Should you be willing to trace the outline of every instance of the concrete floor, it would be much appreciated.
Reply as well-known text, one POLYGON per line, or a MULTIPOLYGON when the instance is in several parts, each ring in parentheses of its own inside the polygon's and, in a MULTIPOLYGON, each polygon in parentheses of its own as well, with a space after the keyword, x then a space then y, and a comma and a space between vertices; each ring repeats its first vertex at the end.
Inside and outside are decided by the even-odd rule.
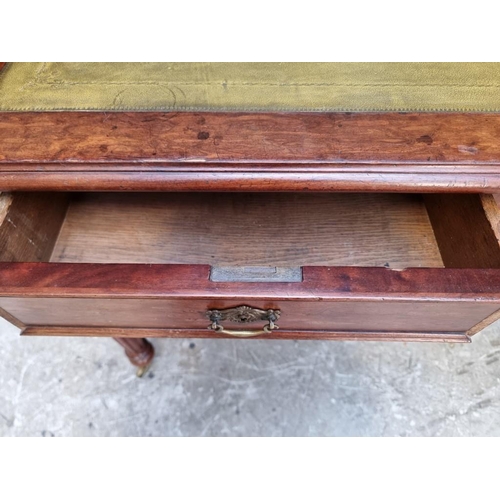
POLYGON ((472 344, 452 344, 238 340, 190 340, 162 339, 154 340, 157 356, 150 372, 142 379, 138 379, 119 346, 108 338, 21 338, 16 328, 0 319, 0 436, 496 436, 500 435, 500 324, 493 325, 477 336, 472 344))

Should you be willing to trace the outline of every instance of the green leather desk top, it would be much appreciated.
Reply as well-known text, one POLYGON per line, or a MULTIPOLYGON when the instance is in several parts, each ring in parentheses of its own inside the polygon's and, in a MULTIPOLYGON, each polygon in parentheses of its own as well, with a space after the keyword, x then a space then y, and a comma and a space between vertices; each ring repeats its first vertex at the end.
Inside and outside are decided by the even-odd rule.
POLYGON ((500 112, 500 63, 8 63, 0 73, 0 111, 120 110, 197 111, 435 111, 500 112))

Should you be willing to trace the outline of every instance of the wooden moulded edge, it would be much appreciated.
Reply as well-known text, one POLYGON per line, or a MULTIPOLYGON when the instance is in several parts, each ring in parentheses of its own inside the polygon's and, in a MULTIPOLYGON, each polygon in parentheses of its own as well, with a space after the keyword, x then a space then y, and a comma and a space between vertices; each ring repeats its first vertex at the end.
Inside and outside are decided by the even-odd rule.
MULTIPOLYGON (((449 342, 470 343, 470 338, 465 332, 400 332, 352 331, 340 332, 316 330, 312 331, 306 330, 279 330, 281 331, 262 336, 248 337, 252 339, 317 340, 360 341, 399 341, 406 342, 410 341, 429 342, 449 342)), ((216 338, 221 339, 236 338, 213 332, 206 329, 161 329, 113 328, 46 326, 30 326, 23 329, 22 336, 98 336, 128 338, 159 338, 163 337, 176 338, 216 338)))
POLYGON ((500 192, 500 115, 482 113, 265 113, 171 112, 1 112, 0 117, 0 190, 49 190, 72 191, 110 190, 175 191, 375 191, 408 192, 500 192))
POLYGON ((12 324, 21 330, 23 334, 27 327, 23 322, 22 322, 3 309, 1 307, 0 310, 0 317, 4 318, 4 319, 12 324))
POLYGON ((496 321, 500 319, 500 309, 489 316, 468 330, 465 334, 469 337, 471 337, 482 331, 484 329, 492 324, 496 321))

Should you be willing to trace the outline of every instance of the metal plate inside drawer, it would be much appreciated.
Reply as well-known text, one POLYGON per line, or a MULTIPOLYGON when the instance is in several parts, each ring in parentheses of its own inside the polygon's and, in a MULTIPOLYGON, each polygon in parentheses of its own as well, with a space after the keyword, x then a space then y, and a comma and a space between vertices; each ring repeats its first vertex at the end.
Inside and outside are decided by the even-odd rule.
POLYGON ((263 266, 211 266, 210 280, 214 282, 302 282, 302 267, 285 267, 263 266))

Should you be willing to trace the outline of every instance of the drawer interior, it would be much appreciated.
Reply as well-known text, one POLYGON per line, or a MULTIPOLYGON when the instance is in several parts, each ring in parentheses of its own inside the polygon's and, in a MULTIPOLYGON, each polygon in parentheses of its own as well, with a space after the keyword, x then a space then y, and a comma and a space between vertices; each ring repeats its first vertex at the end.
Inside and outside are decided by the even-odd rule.
POLYGON ((403 195, 248 193, 172 193, 147 194, 99 194, 78 196, 71 205, 51 257, 52 262, 102 262, 145 263, 205 264, 227 266, 302 266, 306 265, 339 266, 344 265, 405 267, 426 266, 442 266, 442 261, 424 205, 420 197, 403 195))
POLYGON ((411 267, 500 267, 500 254, 498 242, 498 208, 492 196, 472 194, 434 194, 430 195, 375 193, 49 193, 4 193, 0 199, 0 260, 9 262, 130 263, 207 264, 214 266, 361 266, 400 269, 411 267))

